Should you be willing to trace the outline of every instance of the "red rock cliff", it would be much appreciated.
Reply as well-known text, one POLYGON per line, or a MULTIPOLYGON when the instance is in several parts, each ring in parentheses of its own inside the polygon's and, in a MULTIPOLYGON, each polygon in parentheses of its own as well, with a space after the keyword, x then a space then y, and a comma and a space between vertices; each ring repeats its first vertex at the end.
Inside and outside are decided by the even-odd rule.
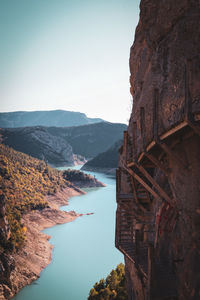
POLYGON ((133 109, 129 124, 128 131, 124 133, 124 144, 120 150, 119 167, 117 171, 117 201, 118 205, 116 223, 116 247, 125 254, 126 270, 130 299, 145 300, 177 299, 181 300, 200 299, 200 245, 199 241, 200 225, 200 41, 200 3, 196 0, 142 0, 140 6, 140 20, 136 30, 135 39, 130 56, 130 75, 131 92, 133 99, 133 109))

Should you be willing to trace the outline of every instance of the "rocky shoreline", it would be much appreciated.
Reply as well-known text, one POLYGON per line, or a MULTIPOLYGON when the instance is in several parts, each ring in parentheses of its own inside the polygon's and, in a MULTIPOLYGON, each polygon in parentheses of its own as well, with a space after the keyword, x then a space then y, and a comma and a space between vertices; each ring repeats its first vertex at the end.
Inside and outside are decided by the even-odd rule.
POLYGON ((116 168, 109 168, 97 167, 85 165, 83 165, 83 168, 82 166, 81 171, 88 171, 100 173, 103 173, 107 175, 115 176, 116 174, 116 168))
POLYGON ((11 269, 10 284, 0 284, 0 300, 11 299, 16 294, 25 286, 30 284, 35 280, 39 278, 41 272, 51 261, 51 254, 53 246, 49 242, 50 236, 41 232, 46 228, 51 227, 57 224, 63 224, 74 220, 83 214, 78 214, 73 211, 67 212, 59 210, 60 206, 68 204, 68 199, 71 197, 83 194, 85 193, 81 190, 73 187, 67 187, 54 195, 46 196, 46 199, 49 203, 49 207, 42 210, 37 210, 31 211, 24 215, 22 220, 26 230, 26 243, 24 247, 16 253, 9 256, 8 257, 11 269))

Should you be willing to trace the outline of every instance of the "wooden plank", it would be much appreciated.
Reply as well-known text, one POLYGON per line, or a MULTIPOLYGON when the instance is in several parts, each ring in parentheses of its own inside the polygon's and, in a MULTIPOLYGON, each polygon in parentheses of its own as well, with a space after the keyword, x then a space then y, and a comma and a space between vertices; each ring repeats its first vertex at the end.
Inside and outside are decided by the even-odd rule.
POLYGON ((138 265, 141 272, 146 279, 147 277, 147 273, 142 269, 144 268, 140 265, 138 265))
POLYGON ((131 234, 131 228, 129 228, 129 232, 125 233, 127 234, 123 233, 123 236, 122 236, 125 242, 126 241, 130 241, 132 239, 131 234))
POLYGON ((124 240, 125 239, 130 238, 130 227, 132 226, 130 226, 125 230, 126 229, 121 227, 124 227, 120 225, 120 233, 124 234, 123 235, 124 240))
POLYGON ((135 262, 133 258, 124 250, 123 249, 120 245, 118 248, 129 260, 131 260, 135 265, 135 262))
POLYGON ((142 163, 143 166, 148 169, 155 169, 155 165, 150 161, 146 161, 142 163))
POLYGON ((146 171, 142 165, 137 165, 139 164, 134 163, 134 167, 135 165, 143 174, 152 184, 157 190, 160 194, 166 201, 170 203, 172 202, 171 199, 165 192, 157 183, 150 174, 146 171))
POLYGON ((130 202, 122 202, 121 205, 125 210, 126 208, 126 211, 130 212, 129 215, 130 217, 130 215, 134 215, 134 214, 131 207, 130 206, 130 202))
POLYGON ((141 172, 152 184, 157 190, 162 197, 169 203, 171 204, 172 200, 171 202, 171 199, 166 193, 151 176, 143 167, 144 166, 138 165, 137 166, 137 167, 141 172))
POLYGON ((178 163, 181 168, 183 168, 181 167, 187 168, 187 165, 179 158, 180 157, 176 155, 170 148, 170 147, 165 144, 165 143, 157 141, 157 143, 168 155, 178 163))
POLYGON ((130 209, 130 206, 127 212, 127 210, 124 206, 124 204, 123 204, 121 209, 122 211, 121 210, 121 214, 120 216, 122 220, 124 218, 125 221, 130 219, 131 221, 132 219, 132 215, 133 215, 130 211, 129 213, 130 209), (124 215, 122 215, 123 214, 124 212, 124 215))
POLYGON ((146 194, 145 190, 146 191, 143 187, 143 189, 144 189, 142 194, 142 192, 138 193, 138 198, 142 199, 146 199, 147 198, 146 194))
MULTIPOLYGON (((145 151, 141 153, 138 159, 138 163, 140 163, 141 165, 141 163, 147 168, 155 168, 155 164, 153 164, 151 160, 147 160, 143 162, 141 162, 146 155, 147 158, 146 151, 145 151)), ((130 165, 133 166, 133 165, 134 164, 130 165)))
POLYGON ((154 139, 151 143, 150 141, 150 145, 149 143, 146 148, 146 152, 148 152, 156 145, 156 141, 154 139))
POLYGON ((139 163, 143 158, 145 154, 144 151, 139 155, 138 160, 139 163))
POLYGON ((125 194, 119 193, 119 196, 118 194, 119 199, 129 199, 127 200, 132 199, 133 199, 133 194, 129 193, 130 194, 125 194))
POLYGON ((126 169, 127 172, 132 176, 143 186, 144 186, 145 189, 151 193, 153 197, 157 199, 157 198, 161 200, 160 196, 153 190, 149 187, 149 185, 144 182, 139 176, 130 169, 126 169))
POLYGON ((126 165, 129 167, 130 167, 134 166, 134 162, 131 162, 126 165))
POLYGON ((143 204, 147 204, 151 203, 151 202, 148 197, 144 198, 140 198, 140 202, 143 204))
MULTIPOLYGON (((170 149, 173 149, 176 145, 180 143, 180 140, 178 139, 174 140, 170 145, 170 149)), ((160 153, 158 157, 158 160, 162 160, 163 156, 167 153, 164 151, 160 153)), ((159 145, 159 141, 157 141, 157 145, 159 145)))
POLYGON ((133 176, 131 176, 131 182, 133 190, 134 196, 136 202, 139 206, 140 209, 144 212, 146 212, 146 209, 139 203, 138 199, 136 186, 135 181, 133 176))
POLYGON ((177 132, 188 125, 187 121, 184 121, 182 122, 173 128, 172 128, 166 132, 164 133, 160 136, 160 140, 163 140, 177 132))
POLYGON ((151 203, 151 199, 149 194, 146 190, 146 195, 148 199, 148 202, 151 203))
POLYGON ((163 171, 168 177, 169 173, 169 172, 157 158, 150 154, 146 152, 145 151, 145 156, 157 167, 163 171))
POLYGON ((125 248, 126 246, 126 250, 131 249, 132 249, 133 251, 134 247, 133 241, 131 242, 122 244, 124 245, 125 248))

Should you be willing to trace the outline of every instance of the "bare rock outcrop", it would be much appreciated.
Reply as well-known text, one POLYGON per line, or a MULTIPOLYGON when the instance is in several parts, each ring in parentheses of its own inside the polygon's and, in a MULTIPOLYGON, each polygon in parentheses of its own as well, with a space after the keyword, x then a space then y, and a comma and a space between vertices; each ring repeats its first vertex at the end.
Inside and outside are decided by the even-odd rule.
POLYGON ((124 134, 124 141, 123 146, 120 150, 119 167, 117 171, 117 197, 116 246, 125 256, 126 272, 129 294, 129 299, 144 300, 200 300, 200 246, 199 242, 200 224, 199 220, 200 208, 200 123, 200 32, 200 8, 199 1, 193 0, 162 1, 158 0, 142 0, 140 6, 140 20, 136 30, 135 39, 130 56, 130 68, 131 74, 130 81, 133 100, 133 108, 128 129, 124 134))

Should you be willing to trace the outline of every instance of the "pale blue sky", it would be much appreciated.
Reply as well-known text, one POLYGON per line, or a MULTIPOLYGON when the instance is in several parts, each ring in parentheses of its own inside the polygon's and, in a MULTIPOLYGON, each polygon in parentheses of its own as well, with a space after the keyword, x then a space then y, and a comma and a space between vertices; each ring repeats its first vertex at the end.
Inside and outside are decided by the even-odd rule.
POLYGON ((139 8, 139 0, 4 0, 0 0, 0 111, 33 110, 42 110, 61 109, 84 112, 90 117, 100 117, 111 122, 127 122, 130 114, 130 107, 131 97, 129 91, 129 52, 134 39, 135 28, 138 22, 139 8))

